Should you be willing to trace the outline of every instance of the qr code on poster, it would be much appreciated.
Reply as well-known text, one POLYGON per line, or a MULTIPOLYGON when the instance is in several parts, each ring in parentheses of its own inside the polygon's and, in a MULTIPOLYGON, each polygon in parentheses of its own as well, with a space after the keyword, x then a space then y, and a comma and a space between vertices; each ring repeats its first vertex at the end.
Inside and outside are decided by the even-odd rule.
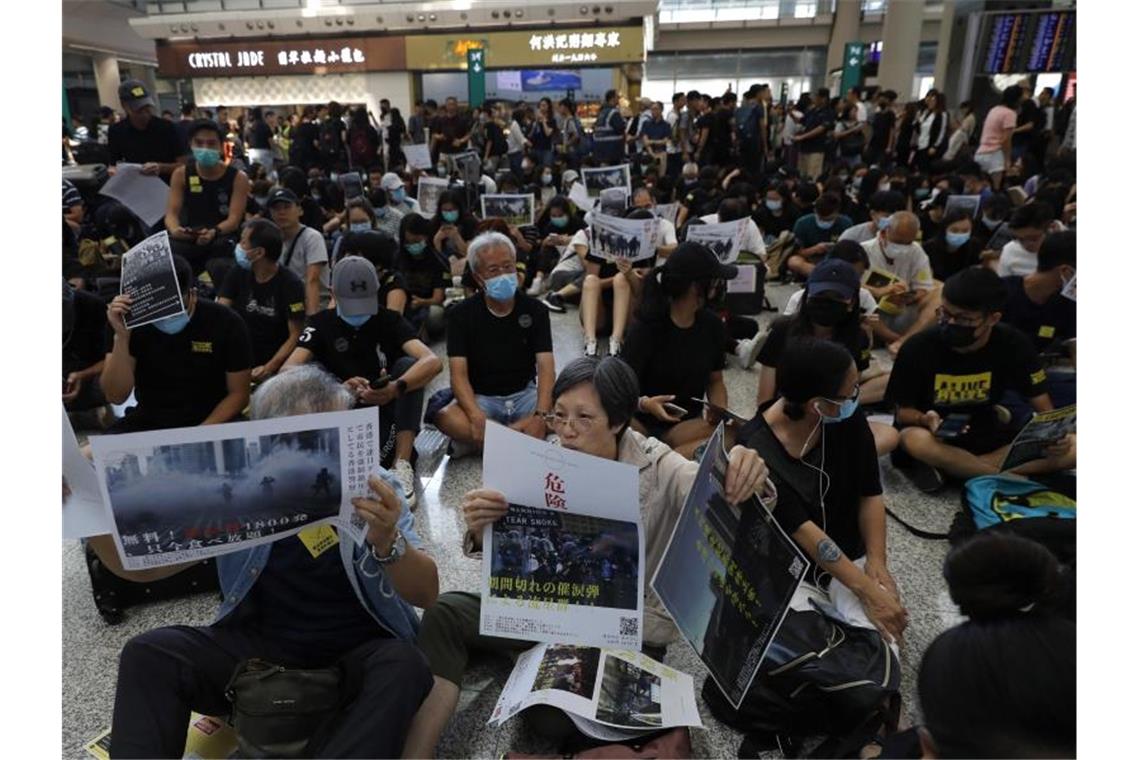
POLYGON ((639 630, 638 619, 633 617, 621 617, 619 621, 619 634, 622 636, 636 636, 639 630))

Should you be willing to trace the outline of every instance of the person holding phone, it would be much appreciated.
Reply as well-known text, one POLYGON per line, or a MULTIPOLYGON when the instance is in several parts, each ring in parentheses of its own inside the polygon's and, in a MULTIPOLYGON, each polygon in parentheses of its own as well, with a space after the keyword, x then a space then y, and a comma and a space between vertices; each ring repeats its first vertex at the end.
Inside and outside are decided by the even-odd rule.
POLYGON ((880 230, 875 238, 862 244, 868 255, 871 270, 896 277, 895 281, 879 287, 867 286, 880 305, 881 318, 873 327, 875 337, 887 345, 891 354, 896 356, 903 343, 935 322, 941 284, 933 279, 929 257, 916 241, 920 228, 920 221, 916 215, 906 210, 892 214, 886 227, 880 230))
MULTIPOLYGON (((998 473, 1016 433, 1004 418, 1008 413, 996 406, 1007 390, 1014 390, 1027 399, 1035 412, 1048 412, 1054 407, 1046 388, 1047 379, 1031 340, 1001 319, 1007 296, 1007 286, 990 270, 976 266, 951 276, 942 290, 937 325, 915 336, 904 344, 895 363, 886 392, 887 398, 896 404, 895 424, 900 430, 900 446, 891 459, 923 492, 939 491, 946 475, 962 479, 998 473)), ((1046 457, 1015 468, 1013 472, 1029 476, 1075 467, 1075 435, 1048 448, 1046 457)))

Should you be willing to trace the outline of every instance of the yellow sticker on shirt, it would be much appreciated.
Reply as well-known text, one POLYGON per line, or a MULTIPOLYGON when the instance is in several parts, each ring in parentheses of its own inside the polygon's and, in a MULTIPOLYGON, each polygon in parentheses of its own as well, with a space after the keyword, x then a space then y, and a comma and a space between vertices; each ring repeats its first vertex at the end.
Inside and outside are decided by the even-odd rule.
POLYGON ((1048 325, 1041 325, 1038 333, 1038 337, 1048 339, 1053 338, 1056 330, 1054 326, 1048 325))
POLYGON ((1031 374, 1030 379, 1032 385, 1037 385, 1041 384, 1045 382, 1047 378, 1046 374, 1044 370, 1038 370, 1031 374))
POLYGON ((191 349, 192 353, 212 353, 212 341, 191 341, 191 349))
POLYGON ((304 309, 304 303, 302 302, 289 304, 289 308, 291 313, 301 313, 304 309))
POLYGON ((982 403, 989 401, 992 384, 992 372, 985 372, 971 375, 954 375, 939 373, 935 374, 934 401, 935 405, 948 405, 982 403))
POLYGON ((299 532, 297 536, 309 551, 313 558, 317 558, 326 551, 339 543, 339 538, 337 533, 331 526, 326 524, 307 528, 299 532))

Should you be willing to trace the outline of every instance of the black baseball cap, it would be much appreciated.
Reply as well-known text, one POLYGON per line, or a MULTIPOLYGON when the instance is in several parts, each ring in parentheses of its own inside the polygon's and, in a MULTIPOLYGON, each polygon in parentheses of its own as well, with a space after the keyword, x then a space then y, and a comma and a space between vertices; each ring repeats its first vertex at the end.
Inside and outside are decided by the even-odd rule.
POLYGON ((807 282, 807 293, 809 297, 828 292, 834 292, 846 300, 853 299, 860 289, 860 277, 852 265, 846 261, 839 259, 826 259, 812 269, 807 282))
POLYGON ((733 265, 721 263, 715 254, 707 247, 698 243, 688 241, 680 244, 666 260, 661 271, 671 276, 696 281, 720 279, 730 280, 737 276, 738 268, 733 265))
POLYGON ((266 203, 267 207, 271 207, 277 203, 284 202, 295 204, 299 204, 299 199, 293 191, 287 188, 279 188, 272 192, 266 203))
POLYGON ((125 108, 135 111, 147 106, 155 107, 156 103, 143 81, 131 79, 121 83, 118 92, 120 101, 125 108))

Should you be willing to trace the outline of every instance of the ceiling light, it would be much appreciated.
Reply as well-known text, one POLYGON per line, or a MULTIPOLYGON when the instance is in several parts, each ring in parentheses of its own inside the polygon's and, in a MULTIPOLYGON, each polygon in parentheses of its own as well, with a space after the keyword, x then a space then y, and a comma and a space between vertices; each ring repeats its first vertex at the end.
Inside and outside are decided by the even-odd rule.
POLYGON ((302 20, 298 19, 295 21, 297 27, 299 28, 303 26, 303 24, 302 20))
POLYGON ((433 13, 432 13, 430 14, 429 15, 429 20, 433 22, 437 21, 437 14, 433 13))
POLYGON ((555 12, 554 8, 548 8, 548 16, 554 16, 555 12))
POLYGON ((194 33, 199 31, 199 27, 196 23, 192 23, 191 25, 191 29, 194 33))
POLYGON ((520 19, 523 15, 523 10, 519 9, 515 11, 515 17, 520 19))
POLYGON ((420 22, 424 22, 426 18, 424 14, 418 14, 417 19, 420 22))
POLYGON ((579 9, 580 14, 583 15, 587 15, 589 12, 589 8, 586 6, 581 6, 579 9))
POLYGON ((178 28, 176 25, 172 25, 170 28, 171 33, 173 34, 177 34, 178 32, 178 28))
POLYGON ((184 24, 182 24, 180 28, 180 29, 182 33, 186 33, 190 30, 189 29, 188 25, 184 24))
POLYGON ((593 6, 592 11, 593 14, 596 15, 600 13, 602 9, 598 6, 593 6))
POLYGON ((264 29, 264 22, 260 20, 259 19, 256 23, 257 28, 260 29, 264 29))

